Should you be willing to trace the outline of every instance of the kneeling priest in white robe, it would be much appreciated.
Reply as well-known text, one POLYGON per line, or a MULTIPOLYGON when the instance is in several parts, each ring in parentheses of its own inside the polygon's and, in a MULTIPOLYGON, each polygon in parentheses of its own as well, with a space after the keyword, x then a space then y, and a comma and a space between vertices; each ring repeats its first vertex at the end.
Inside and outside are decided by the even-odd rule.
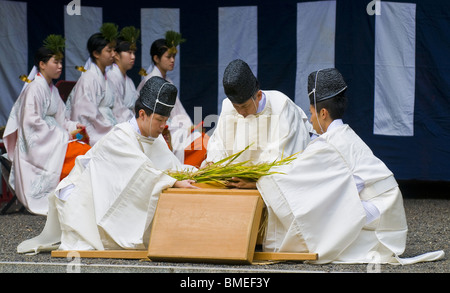
MULTIPOLYGON (((215 129, 208 142, 206 163, 219 161, 242 150, 250 145, 249 149, 236 159, 236 163, 247 161, 254 163, 271 162, 284 156, 286 157, 303 150, 310 141, 310 134, 313 130, 304 111, 293 102, 289 97, 278 91, 265 91, 260 90, 259 82, 252 72, 248 64, 240 59, 236 59, 228 64, 224 72, 223 81, 224 91, 227 97, 222 104, 222 109, 215 129)), ((238 182, 235 187, 242 187, 243 182, 238 182)))
POLYGON ((161 135, 174 104, 177 94, 176 86, 159 77, 153 77, 146 82, 136 103, 136 116, 129 121, 118 124, 95 145, 86 155, 77 157, 74 169, 58 186, 49 198, 49 212, 46 224, 41 234, 35 238, 22 242, 17 249, 19 253, 58 249, 64 250, 147 249, 151 225, 160 193, 167 187, 180 187, 195 188, 190 180, 178 181, 163 172, 168 169, 182 169, 182 165, 169 149, 161 135))
POLYGON ((440 259, 443 255, 442 251, 435 252, 409 259, 402 259, 398 256, 404 252, 408 230, 401 191, 392 173, 383 162, 374 155, 370 149, 350 127, 341 120, 346 104, 345 92, 347 87, 341 75, 335 68, 319 70, 310 74, 308 78, 308 88, 310 100, 311 123, 320 136, 311 142, 292 164, 282 167, 276 170, 285 173, 263 177, 256 183, 268 210, 268 223, 263 250, 279 252, 307 252, 318 253, 318 260, 312 263, 380 263, 405 264, 420 261, 440 259))

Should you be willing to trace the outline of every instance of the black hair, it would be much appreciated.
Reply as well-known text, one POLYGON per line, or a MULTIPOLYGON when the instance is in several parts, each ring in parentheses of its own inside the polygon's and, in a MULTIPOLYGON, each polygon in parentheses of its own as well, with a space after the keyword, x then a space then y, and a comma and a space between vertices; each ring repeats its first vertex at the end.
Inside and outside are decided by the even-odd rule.
POLYGON ((34 59, 34 65, 40 70, 39 65, 41 61, 45 63, 47 63, 55 54, 53 51, 45 47, 40 47, 35 54, 34 59))
POLYGON ((153 63, 155 64, 155 62, 153 58, 155 55, 159 57, 157 58, 161 58, 164 54, 169 48, 167 45, 166 40, 164 39, 158 39, 153 42, 150 49, 150 55, 153 63))
POLYGON ((94 54, 94 52, 96 52, 100 55, 102 51, 110 42, 106 39, 105 39, 101 33, 94 33, 88 40, 87 45, 87 49, 89 53, 91 58, 94 62, 95 59, 94 54))
POLYGON ((142 100, 138 98, 135 103, 135 118, 139 118, 139 110, 143 109, 148 117, 149 116, 154 113, 153 112, 153 111, 144 105, 143 104, 141 101, 142 100))
MULTIPOLYGON (((316 105, 316 111, 319 112, 324 108, 328 111, 331 119, 333 120, 338 119, 342 119, 346 109, 347 105, 347 99, 345 95, 345 91, 344 91, 332 98, 317 102, 316 105)), ((310 96, 310 105, 314 105, 314 96, 312 93, 310 96)))
POLYGON ((120 37, 117 40, 116 44, 115 51, 120 54, 122 52, 127 52, 131 50, 134 51, 136 50, 131 48, 131 43, 128 41, 120 37))
POLYGON ((260 86, 259 81, 260 80, 256 79, 255 88, 255 90, 251 98, 255 99, 254 100, 256 99, 256 95, 260 89, 260 86))

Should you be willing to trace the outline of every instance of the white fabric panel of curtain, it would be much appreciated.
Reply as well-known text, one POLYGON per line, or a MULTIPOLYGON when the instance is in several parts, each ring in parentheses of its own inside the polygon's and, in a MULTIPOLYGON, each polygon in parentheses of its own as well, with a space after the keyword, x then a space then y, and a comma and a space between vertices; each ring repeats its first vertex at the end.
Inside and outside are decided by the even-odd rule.
POLYGON ((230 62, 236 59, 241 59, 249 65, 254 75, 257 76, 258 56, 258 29, 257 6, 241 6, 239 7, 219 7, 219 47, 218 70, 218 114, 220 114, 222 106, 222 102, 226 97, 224 92, 222 83, 224 70, 230 62))
POLYGON ((307 115, 309 115, 309 101, 307 89, 307 80, 309 73, 321 69, 335 67, 335 41, 336 19, 336 1, 322 1, 318 2, 306 2, 297 4, 297 64, 295 100, 296 104, 302 108, 307 115))
POLYGON ((24 84, 18 77, 23 74, 27 75, 32 66, 28 67, 27 8, 27 3, 22 2, 0 1, 0 50, 1 54, 0 71, 0 125, 6 125, 9 115, 13 105, 20 93, 24 84))
POLYGON ((382 135, 403 136, 414 136, 414 130, 415 74, 416 20, 416 4, 387 2, 382 1, 379 15, 376 15, 375 24, 375 84, 374 107, 374 134, 382 135))
MULTIPOLYGON (((70 15, 66 13, 64 15, 64 28, 66 41, 65 56, 65 79, 69 81, 77 81, 82 73, 76 69, 75 66, 84 66, 89 56, 87 48, 87 41, 92 34, 99 32, 100 28, 103 23, 103 9, 100 7, 92 7, 82 6, 80 9, 80 15, 70 15)), ((65 6, 64 12, 68 11, 66 6, 65 6)))

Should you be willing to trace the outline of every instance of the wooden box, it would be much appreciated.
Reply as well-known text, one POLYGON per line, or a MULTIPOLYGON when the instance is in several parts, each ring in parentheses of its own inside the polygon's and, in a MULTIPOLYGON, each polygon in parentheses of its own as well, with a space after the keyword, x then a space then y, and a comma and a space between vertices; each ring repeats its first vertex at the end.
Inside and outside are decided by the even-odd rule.
POLYGON ((170 188, 161 194, 157 207, 154 219, 149 243, 148 256, 152 261, 207 262, 234 263, 243 263, 248 264, 252 263, 255 250, 255 246, 263 208, 264 205, 258 190, 216 189, 211 188, 189 189, 170 188))

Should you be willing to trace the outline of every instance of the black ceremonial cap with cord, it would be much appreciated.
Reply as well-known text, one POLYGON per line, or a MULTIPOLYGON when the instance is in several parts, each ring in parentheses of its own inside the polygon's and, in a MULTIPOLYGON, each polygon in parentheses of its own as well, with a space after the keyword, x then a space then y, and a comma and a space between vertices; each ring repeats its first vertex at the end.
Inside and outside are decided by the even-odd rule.
POLYGON ((347 86, 342 75, 337 69, 333 68, 326 68, 328 69, 323 69, 310 73, 308 77, 308 95, 310 98, 312 94, 314 94, 315 102, 323 101, 334 97, 343 92, 347 89, 347 86))
POLYGON ((162 78, 157 76, 153 76, 146 82, 140 92, 139 98, 144 106, 145 106, 157 114, 168 117, 170 116, 171 111, 175 105, 178 90, 173 84, 162 78))

